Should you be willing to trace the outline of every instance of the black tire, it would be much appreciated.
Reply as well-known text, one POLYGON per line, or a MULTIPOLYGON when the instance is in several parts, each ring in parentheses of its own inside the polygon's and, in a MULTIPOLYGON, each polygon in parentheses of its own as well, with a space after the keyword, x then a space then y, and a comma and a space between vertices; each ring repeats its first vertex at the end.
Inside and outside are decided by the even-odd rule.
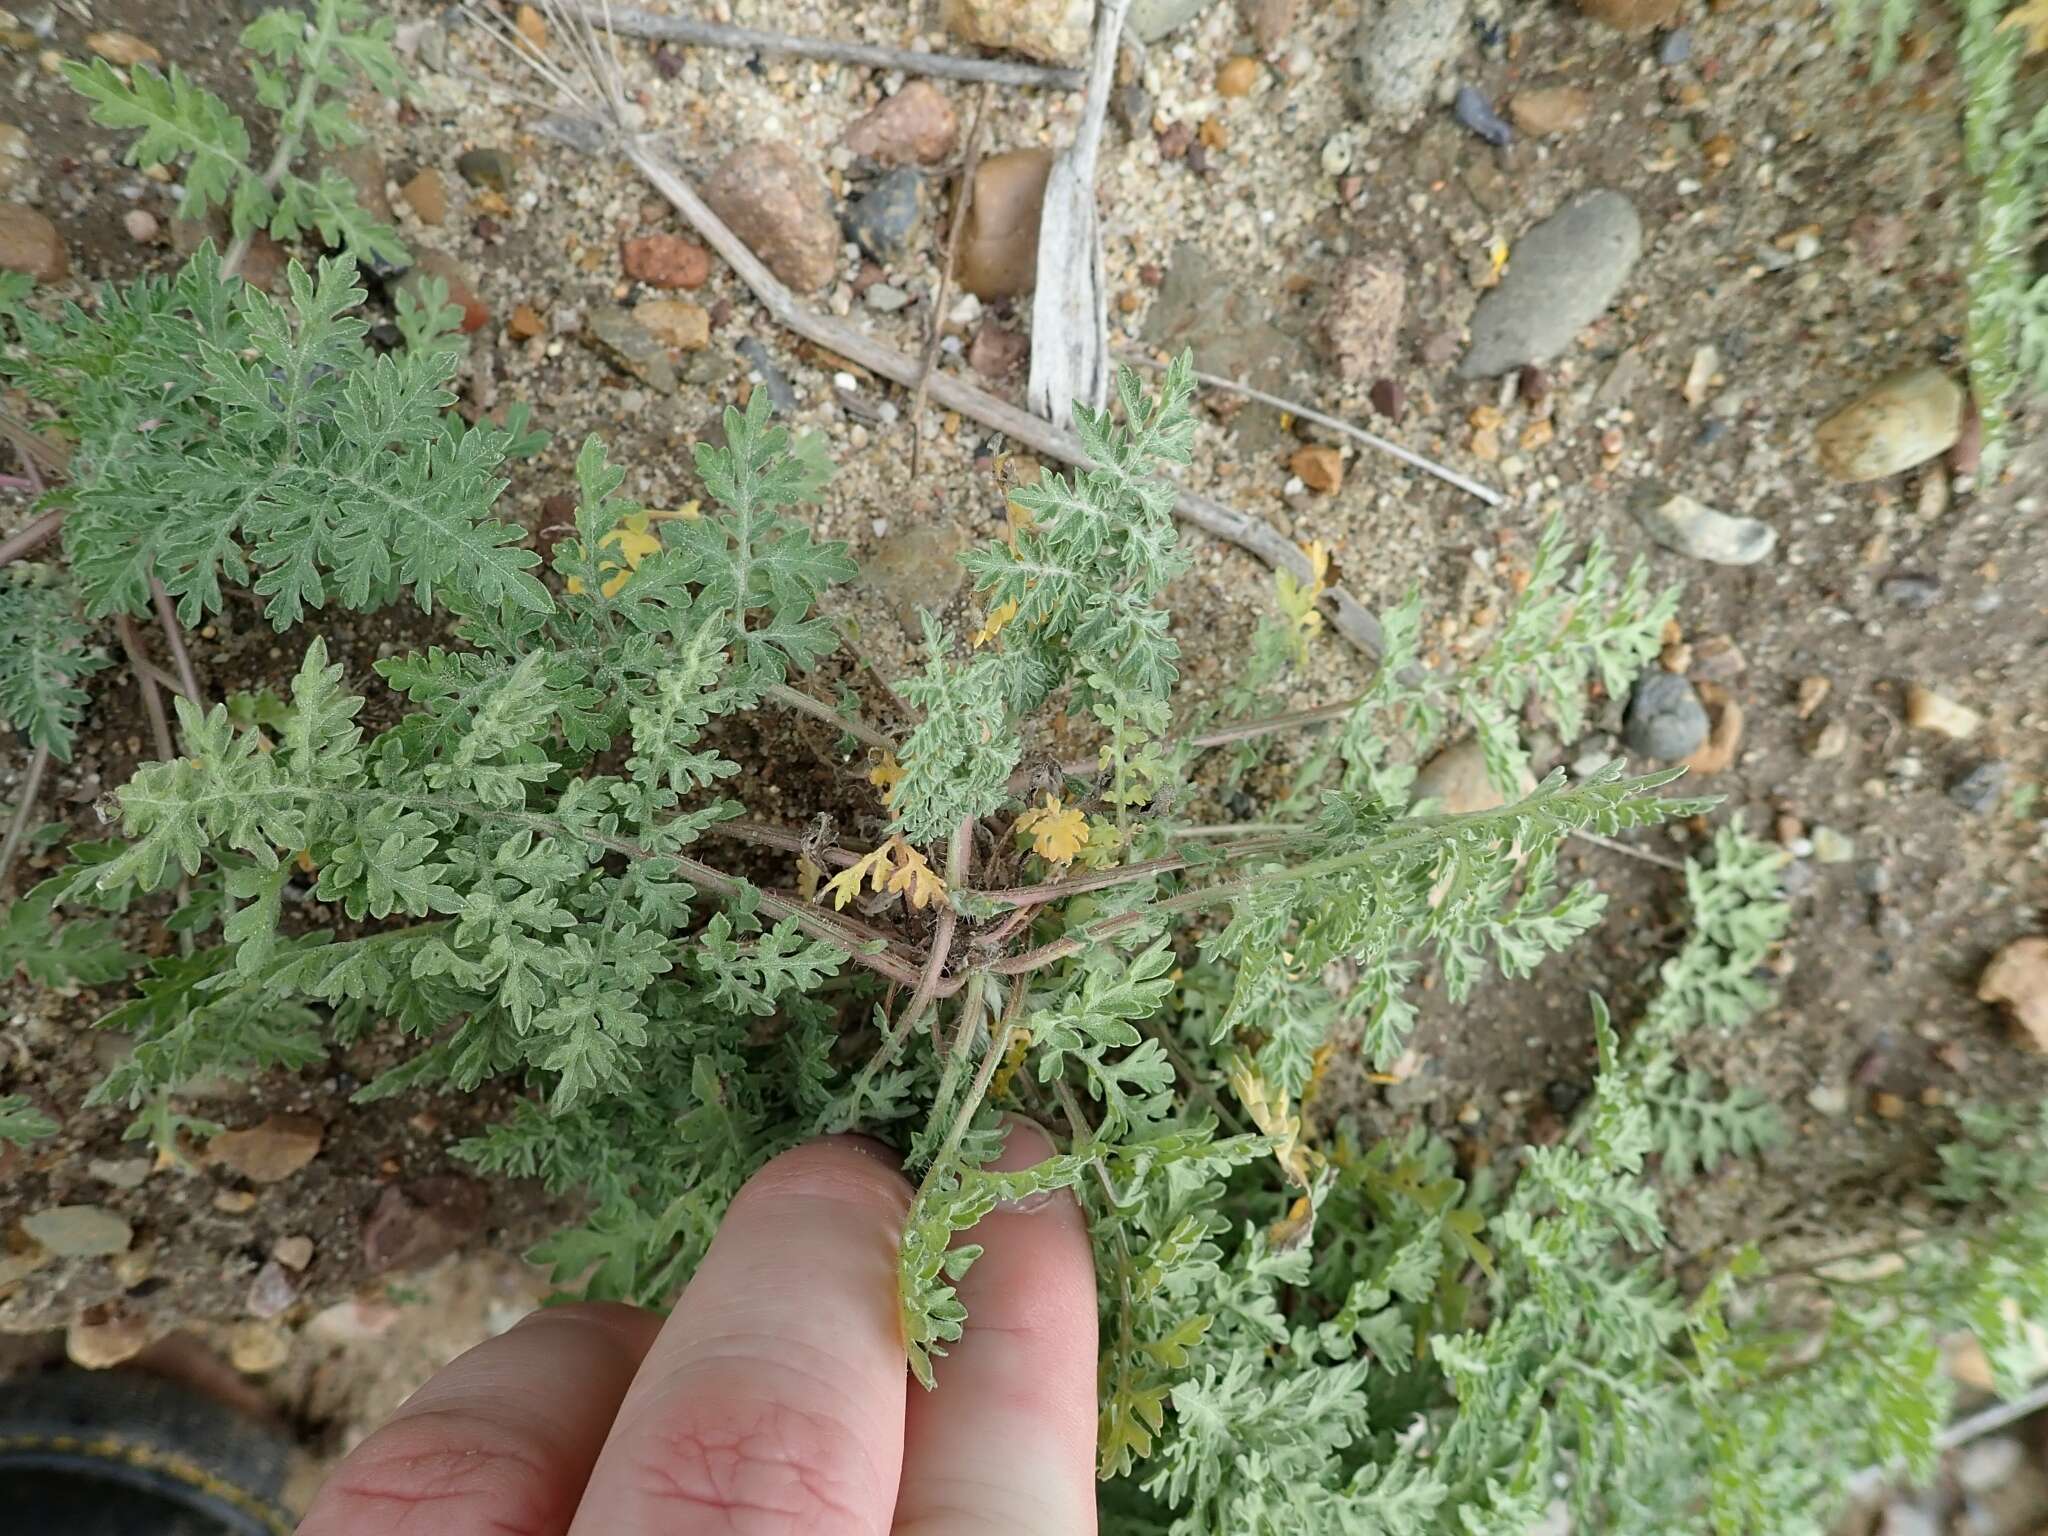
POLYGON ((169 1380, 131 1373, 102 1374, 68 1370, 0 1377, 0 1527, 29 1536, 290 1536, 293 1523, 280 1501, 289 1463, 289 1443, 245 1415, 169 1380))

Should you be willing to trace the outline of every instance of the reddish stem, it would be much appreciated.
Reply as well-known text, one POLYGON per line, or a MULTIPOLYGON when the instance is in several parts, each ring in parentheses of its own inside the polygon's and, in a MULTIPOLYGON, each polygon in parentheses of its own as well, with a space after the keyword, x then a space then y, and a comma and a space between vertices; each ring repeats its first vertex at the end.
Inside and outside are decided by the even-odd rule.
POLYGON ((35 550, 59 531, 64 515, 64 508, 51 508, 0 542, 0 568, 5 566, 35 550))

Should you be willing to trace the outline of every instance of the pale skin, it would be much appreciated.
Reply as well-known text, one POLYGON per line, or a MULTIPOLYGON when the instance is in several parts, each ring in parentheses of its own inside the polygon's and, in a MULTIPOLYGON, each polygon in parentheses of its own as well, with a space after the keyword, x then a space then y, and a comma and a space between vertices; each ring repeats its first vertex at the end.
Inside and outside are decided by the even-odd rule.
MULTIPOLYGON (((704 1262, 666 1318, 619 1304, 548 1308, 454 1360, 343 1461, 320 1492, 298 1536, 1058 1536, 1094 1533, 1096 1298, 1088 1236, 1080 1208, 1068 1194, 993 1213, 965 1238, 986 1250, 958 1287, 970 1319, 927 1392, 908 1377, 898 1323, 895 1250, 912 1191, 891 1153, 866 1139, 842 1136, 799 1147, 769 1162, 738 1194, 704 1262)), ((1014 1120, 995 1168, 1024 1169, 1052 1154, 1039 1128, 1014 1120)))

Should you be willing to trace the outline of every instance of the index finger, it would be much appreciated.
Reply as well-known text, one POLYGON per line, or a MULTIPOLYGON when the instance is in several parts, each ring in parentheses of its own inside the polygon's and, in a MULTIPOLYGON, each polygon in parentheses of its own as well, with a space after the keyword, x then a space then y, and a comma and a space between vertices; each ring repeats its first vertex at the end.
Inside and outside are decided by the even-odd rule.
POLYGON ((748 1181, 626 1395, 570 1532, 577 1536, 882 1536, 890 1527, 902 1460, 906 1371, 897 1300, 898 1243, 912 1192, 891 1158, 873 1143, 838 1137, 783 1153, 748 1181))

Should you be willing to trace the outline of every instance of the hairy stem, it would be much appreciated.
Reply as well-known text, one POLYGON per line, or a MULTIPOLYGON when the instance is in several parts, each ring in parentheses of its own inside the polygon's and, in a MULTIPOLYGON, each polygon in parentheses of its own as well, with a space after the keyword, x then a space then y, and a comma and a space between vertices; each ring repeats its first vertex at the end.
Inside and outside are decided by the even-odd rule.
POLYGON ((52 508, 32 520, 0 542, 0 568, 31 553, 58 533, 64 517, 64 508, 52 508))
POLYGON ((116 614, 115 621, 117 636, 135 677, 158 755, 163 761, 175 761, 177 757, 165 709, 153 673, 156 669, 145 661, 133 623, 126 614, 116 614))
POLYGON ((816 847, 803 833, 746 819, 717 822, 707 829, 707 834, 806 856, 833 867, 846 868, 859 861, 859 855, 838 846, 816 847))
POLYGON ((51 756, 50 748, 45 744, 35 748, 22 782, 18 800, 8 825, 4 840, 0 845, 0 891, 6 890, 8 877, 15 859, 24 840, 51 756))
MULTIPOLYGON (((135 677, 159 758, 167 762, 176 760, 177 756, 162 698, 153 674, 157 670, 144 659, 133 623, 126 614, 116 614, 115 621, 118 638, 135 677)), ((178 902, 181 907, 189 901, 191 889, 190 877, 181 875, 177 885, 178 902)), ((178 934, 180 953, 189 956, 196 946, 193 934, 187 929, 178 934)))
MULTIPOLYGON (((335 12, 328 7, 314 7, 315 30, 300 65, 301 72, 297 90, 280 123, 271 159, 259 179, 266 194, 273 194, 302 148, 306 124, 320 91, 320 69, 337 36, 335 12)), ((225 279, 236 275, 252 243, 254 228, 236 233, 223 258, 219 274, 225 279)))
MULTIPOLYGON (((926 1175, 926 1184, 943 1167, 949 1164, 955 1155, 985 1097, 1006 1050, 1007 1040, 999 1036, 992 1036, 971 1084, 926 1175)), ((964 1020, 960 1045, 963 1049, 969 1036, 967 1024, 964 1020)))
POLYGON ((831 705, 793 687, 777 683, 768 689, 766 696, 800 712, 839 728, 864 744, 881 750, 894 751, 897 745, 893 738, 856 716, 850 718, 841 714, 831 705))
POLYGON ((172 602, 162 583, 154 574, 149 581, 154 607, 179 680, 180 690, 196 708, 202 705, 201 689, 183 637, 181 628, 172 602))
MULTIPOLYGON (((1175 855, 1063 878, 1028 886, 974 892, 976 896, 1020 908, 1038 906, 1077 895, 1133 883, 1189 868, 1191 861, 1187 856, 1175 855)), ((1228 856, 1247 857, 1281 850, 1298 840, 1302 833, 1280 834, 1260 832, 1235 841, 1228 856)))

